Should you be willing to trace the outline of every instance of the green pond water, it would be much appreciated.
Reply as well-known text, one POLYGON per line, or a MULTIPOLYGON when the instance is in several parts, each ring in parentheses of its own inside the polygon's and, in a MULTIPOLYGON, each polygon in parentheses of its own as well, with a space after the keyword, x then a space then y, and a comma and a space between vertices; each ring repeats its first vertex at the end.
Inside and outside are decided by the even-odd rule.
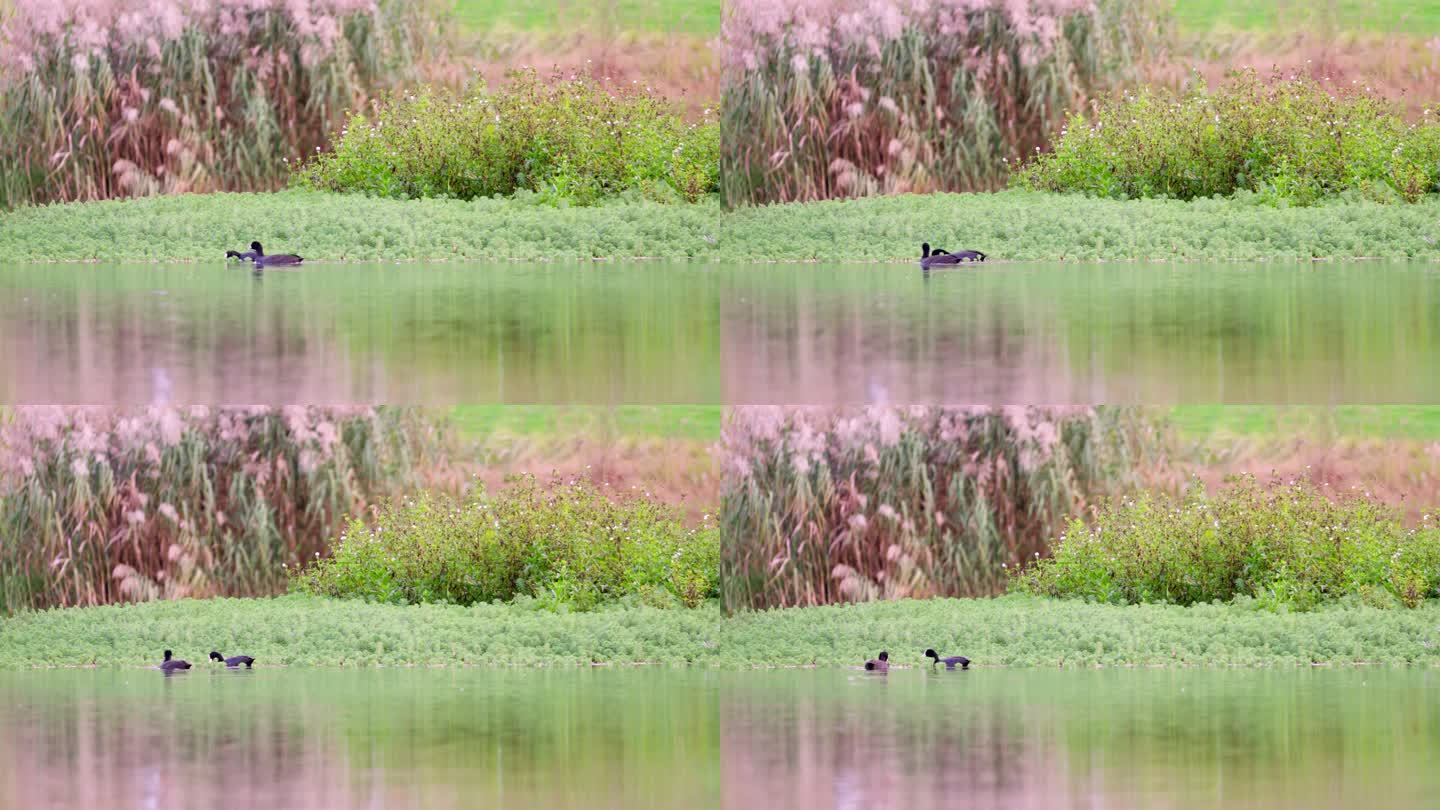
POLYGON ((1440 671, 1356 669, 1307 671, 1157 670, 1022 671, 973 669, 968 672, 898 671, 881 677, 860 672, 804 671, 757 672, 726 681, 721 710, 723 807, 734 807, 922 808, 1142 808, 1244 810, 1435 807, 1440 784, 1440 671))
POLYGON ((312 265, 255 276, 237 264, 0 266, 0 402, 109 405, 387 402, 393 404, 1070 404, 1089 403, 1432 404, 1440 396, 1440 268, 1417 264, 987 264, 924 273, 909 265, 714 266, 619 262, 569 266, 503 264, 312 265))
POLYGON ((1369 263, 1174 265, 1138 264, 1078 265, 988 263, 922 273, 916 266, 807 266, 728 273, 722 293, 722 351, 727 401, 736 404, 1189 404, 1194 403, 1343 404, 1440 402, 1440 270, 1433 265, 1369 263))
POLYGON ((262 662, 252 672, 198 669, 169 677, 155 670, 0 673, 0 808, 256 808, 297 810, 345 808, 716 808, 720 804, 718 688, 714 673, 675 671, 297 670, 265 669, 262 662))
POLYGON ((0 400, 12 405, 61 402, 74 405, 362 403, 437 405, 496 403, 589 404, 719 404, 719 284, 714 272, 698 267, 657 264, 523 265, 309 265, 254 274, 244 267, 218 263, 187 265, 0 266, 0 400))
POLYGON ((1395 669, 1237 670, 896 670, 883 677, 850 670, 709 671, 664 669, 535 670, 426 669, 350 670, 264 669, 247 672, 200 669, 169 678, 154 670, 0 672, 0 807, 431 808, 490 807, 575 808, 1196 808, 1280 808, 1429 807, 1440 787, 1440 671, 1395 669))

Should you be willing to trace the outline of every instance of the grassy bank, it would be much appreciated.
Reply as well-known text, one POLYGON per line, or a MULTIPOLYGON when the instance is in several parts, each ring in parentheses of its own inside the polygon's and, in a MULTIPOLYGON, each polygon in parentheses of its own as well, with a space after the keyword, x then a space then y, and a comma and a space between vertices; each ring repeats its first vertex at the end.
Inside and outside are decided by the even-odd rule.
POLYGON ((920 242, 983 250, 994 260, 1071 261, 1303 260, 1374 257, 1440 260, 1440 199, 1432 197, 1411 206, 1359 201, 1332 201, 1305 208, 1263 206, 1247 195, 1236 199, 1116 201, 1038 192, 914 195, 756 207, 723 214, 718 203, 667 204, 622 200, 585 208, 540 206, 527 197, 508 200, 389 200, 293 190, 276 194, 211 194, 28 208, 0 215, 0 255, 21 262, 109 259, 222 262, 223 251, 255 239, 316 261, 487 259, 533 261, 647 257, 728 262, 915 262, 920 242))
POLYGON ((393 200, 309 191, 291 191, 273 194, 224 194, 180 196, 24 209, 0 216, 0 253, 15 261, 83 261, 105 259, 223 262, 224 251, 257 238, 275 251, 297 252, 309 261, 432 260, 480 259, 533 261, 644 257, 680 259, 714 252, 706 238, 717 234, 720 210, 717 203, 689 205, 626 201, 581 208, 544 206, 529 199, 393 200))
POLYGON ((1352 201, 1327 203, 1307 208, 1277 208, 1259 204, 1252 196, 1235 199, 1114 201, 1068 195, 1012 191, 993 194, 903 196, 758 207, 734 212, 718 252, 749 260, 804 261, 857 261, 918 260, 920 242, 984 251, 994 260, 1096 261, 1277 260, 1374 257, 1440 259, 1440 199, 1431 198, 1412 206, 1352 201))
POLYGON ((969 655, 980 666, 1296 666, 1367 663, 1440 665, 1440 606, 1399 611, 1344 604, 1301 614, 1276 614, 1233 605, 1119 607, 1018 596, 995 599, 905 601, 754 612, 724 621, 714 605, 692 610, 625 606, 584 613, 557 614, 517 605, 403 607, 295 596, 272 599, 162 602, 26 614, 0 622, 0 667, 11 669, 59 666, 140 667, 154 665, 165 646, 194 662, 211 649, 254 655, 262 666, 514 666, 649 663, 722 667, 854 666, 884 648, 898 667, 922 665, 925 647, 969 655))

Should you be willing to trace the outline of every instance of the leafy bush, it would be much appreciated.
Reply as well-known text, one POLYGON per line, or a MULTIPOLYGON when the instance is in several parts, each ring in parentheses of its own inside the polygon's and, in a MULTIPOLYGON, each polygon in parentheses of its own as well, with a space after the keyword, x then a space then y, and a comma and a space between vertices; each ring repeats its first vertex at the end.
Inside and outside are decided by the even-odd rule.
POLYGON ((1391 106, 1366 86, 1337 86, 1307 77, 1274 75, 1263 83, 1252 69, 1233 73, 1215 93, 1198 82, 1183 94, 1148 87, 1096 106, 1092 118, 1078 112, 1069 118, 1053 151, 1037 155, 1015 176, 1015 185, 1051 191, 1073 191, 1114 198, 1168 197, 1186 200, 1250 190, 1301 206, 1351 189, 1373 198, 1415 201, 1440 189, 1440 118, 1432 108, 1418 124, 1407 124, 1391 106))
POLYGON ((329 557, 320 559, 295 577, 292 587, 301 592, 402 604, 429 603, 471 604, 531 596, 549 605, 585 610, 628 595, 659 606, 679 602, 692 607, 718 594, 719 533, 709 525, 687 530, 670 508, 646 497, 614 498, 584 480, 556 480, 542 490, 533 476, 520 476, 496 496, 478 489, 462 502, 431 493, 394 502, 379 511, 372 526, 356 519, 340 537, 329 557))
POLYGON ((188 191, 263 189, 277 187, 290 174, 283 158, 309 153, 324 145, 346 108, 414 73, 438 39, 428 3, 405 0, 222 0, 200 3, 172 0, 15 0, 16 12, 0 29, 0 207, 188 191))
POLYGON ((21 408, 0 416, 0 608, 6 611, 192 596, 269 594, 284 589, 285 568, 319 552, 342 521, 372 498, 410 481, 431 443, 429 423, 411 411, 288 407, 283 409, 154 409, 136 412, 21 408))
POLYGON ((480 82, 461 95, 433 87, 394 97, 350 118, 332 152, 313 157, 297 175, 297 183, 317 188, 395 198, 446 197, 466 200, 527 190, 582 205, 628 190, 651 198, 695 201, 718 189, 719 126, 709 119, 689 125, 647 87, 608 89, 587 75, 555 76, 544 82, 533 69, 509 72, 507 85, 494 92, 480 82))
POLYGON ((1006 180, 1010 160, 1048 142, 1066 105, 1102 92, 1129 77, 1145 52, 1159 41, 1158 17, 1150 0, 1101 0, 1079 4, 1070 0, 939 0, 915 4, 884 0, 820 0, 776 3, 771 0, 737 0, 728 4, 722 24, 722 123, 726 133, 722 157, 725 204, 798 201, 892 193, 995 188, 1006 180))
POLYGON ((1149 424, 1132 410, 1020 408, 998 410, 955 408, 878 408, 861 411, 836 408, 743 408, 730 413, 722 435, 721 527, 726 539, 720 558, 726 610, 913 597, 992 594, 1004 588, 1005 567, 1041 551, 1064 519, 1078 505, 1124 481, 1156 447, 1149 424))
POLYGON ((1147 493, 1121 500, 1099 511, 1092 527, 1077 519, 1061 534, 1050 558, 1040 560, 1016 576, 1012 586, 1017 590, 1060 597, 1081 597, 1114 604, 1160 602, 1186 605, 1252 596, 1266 606, 1306 610, 1326 601, 1350 595, 1371 604, 1400 603, 1413 608, 1425 599, 1440 596, 1440 529, 1429 515, 1418 529, 1405 529, 1394 511, 1368 495, 1354 494, 1332 499, 1308 481, 1273 482, 1263 487, 1249 476, 1231 480, 1215 497, 1197 485, 1179 499, 1147 493))

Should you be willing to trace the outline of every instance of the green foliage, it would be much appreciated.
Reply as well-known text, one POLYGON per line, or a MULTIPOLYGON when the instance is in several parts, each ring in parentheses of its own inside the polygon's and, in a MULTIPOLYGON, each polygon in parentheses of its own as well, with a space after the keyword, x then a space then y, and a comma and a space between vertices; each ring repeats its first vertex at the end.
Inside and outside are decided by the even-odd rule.
POLYGON ((1120 201, 1084 196, 1013 190, 990 194, 906 195, 743 208, 724 215, 717 202, 671 205, 634 200, 629 195, 588 208, 536 205, 540 198, 405 201, 307 191, 260 194, 193 195, 27 208, 0 214, 0 254, 15 262, 123 260, 130 261, 221 261, 225 247, 256 239, 302 253, 308 261, 445 260, 551 261, 647 257, 742 263, 784 261, 917 261, 920 241, 982 249, 995 261, 1252 260, 1373 257, 1440 260, 1440 199, 1430 198, 1408 207, 1351 199, 1335 200, 1311 207, 1272 208, 1248 193, 1225 199, 1120 201))
POLYGON ((1052 152, 1039 154, 1015 176, 1014 183, 1024 188, 1089 194, 1118 199, 1161 197, 1185 200, 1251 191, 1277 202, 1305 205, 1351 190, 1369 199, 1416 201, 1440 190, 1440 112, 1429 109, 1421 122, 1408 125, 1392 107, 1367 87, 1334 85, 1307 77, 1274 75, 1263 83, 1252 69, 1231 74, 1226 84, 1212 94, 1200 81, 1182 94, 1149 87, 1097 105, 1092 117, 1078 112, 1069 118, 1052 152))
POLYGON ((746 612, 725 620, 714 604, 692 610, 659 610, 628 599, 587 612, 552 612, 530 599, 504 604, 402 606, 296 595, 270 599, 186 600, 33 612, 7 619, 0 635, 0 669, 75 666, 130 667, 155 666, 157 653, 168 647, 192 661, 210 649, 243 651, 276 666, 564 666, 633 662, 730 667, 779 666, 857 666, 882 648, 891 651, 896 666, 929 665, 921 655, 927 646, 973 658, 979 666, 1309 666, 1312 662, 1440 665, 1440 604, 1430 601, 1415 610, 1379 610, 1355 601, 1324 605, 1311 612, 1277 614, 1235 604, 1118 606, 1018 595, 989 599, 908 600, 746 612))
POLYGON ((629 32, 655 32, 671 36, 686 34, 712 37, 720 31, 721 0, 601 0, 594 2, 577 3, 570 0, 545 0, 541 2, 514 3, 507 0, 454 0, 454 15, 459 22, 474 30, 496 30, 570 34, 576 31, 629 32))
POLYGON ((357 519, 340 537, 327 558, 320 559, 295 577, 294 587, 301 592, 398 604, 439 603, 467 605, 532 597, 551 607, 584 610, 631 595, 659 607, 675 601, 693 607, 718 594, 719 534, 711 525, 686 530, 672 509, 646 497, 615 497, 582 480, 554 481, 542 489, 532 476, 521 476, 493 497, 480 488, 461 503, 429 493, 395 502, 377 513, 372 527, 357 519))
POLYGON ((1246 604, 1144 605, 1122 606, 1012 594, 997 598, 910 600, 745 612, 727 620, 722 643, 723 661, 738 666, 857 666, 883 649, 890 652, 892 666, 930 666, 922 651, 932 647, 946 654, 964 654, 981 666, 1309 666, 1314 663, 1440 664, 1440 605, 1432 601, 1413 611, 1380 610, 1353 600, 1327 604, 1314 611, 1277 614, 1246 604))
POLYGON ((631 194, 596 206, 556 208, 527 193, 516 199, 439 200, 397 200, 299 190, 278 193, 190 195, 28 208, 0 214, 0 249, 10 262, 95 260, 223 262, 224 250, 256 239, 306 256, 307 265, 319 261, 427 260, 572 261, 599 258, 696 258, 714 254, 711 242, 722 226, 719 204, 671 205, 638 200, 631 194))
POLYGON ((1309 482, 1274 482, 1263 488, 1252 478, 1242 476, 1211 497, 1197 484, 1181 500, 1147 493, 1123 499, 1099 511, 1090 527, 1076 519, 1060 537, 1050 556, 1016 575, 1014 589, 1051 596, 1084 598, 1114 604, 1161 602, 1186 605, 1248 597, 1274 609, 1309 610, 1326 601, 1352 596, 1375 606, 1393 602, 1414 608, 1424 600, 1440 597, 1440 526, 1428 515, 1420 529, 1406 529, 1392 509, 1366 494, 1350 493, 1333 500, 1309 482))
POLYGON ((319 552, 329 535, 370 499, 409 484, 432 446, 431 425, 412 410, 293 408, 151 410, 142 412, 22 408, 4 414, 0 439, 0 611, 224 594, 245 595, 274 593, 285 588, 285 568, 319 552))
POLYGON ((920 242, 976 249, 989 253, 990 261, 1087 261, 1310 260, 1314 258, 1414 258, 1440 262, 1440 200, 1432 196, 1413 206, 1389 205, 1347 197, 1310 207, 1273 208, 1255 194, 1187 202, 1176 200, 1121 200, 1017 190, 988 194, 904 195, 741 208, 726 216, 720 242, 708 256, 735 261, 918 261, 920 242))
POLYGON ((932 408, 816 409, 746 408, 733 411, 722 433, 721 527, 726 539, 720 562, 726 610, 942 595, 981 595, 1003 590, 1006 568, 1043 550, 1056 528, 1075 507, 1125 481, 1158 447, 1144 417, 1126 410, 1021 408, 994 409, 932 408))
POLYGON ((446 197, 467 200, 532 190, 550 201, 585 205, 630 190, 648 199, 696 201, 718 189, 719 126, 711 120, 689 125, 646 87, 607 88, 588 76, 554 76, 544 82, 533 69, 508 73, 508 84, 493 92, 481 82, 459 96, 443 89, 425 88, 375 104, 369 112, 351 115, 332 152, 315 155, 296 175, 296 182, 305 187, 394 198, 446 197))

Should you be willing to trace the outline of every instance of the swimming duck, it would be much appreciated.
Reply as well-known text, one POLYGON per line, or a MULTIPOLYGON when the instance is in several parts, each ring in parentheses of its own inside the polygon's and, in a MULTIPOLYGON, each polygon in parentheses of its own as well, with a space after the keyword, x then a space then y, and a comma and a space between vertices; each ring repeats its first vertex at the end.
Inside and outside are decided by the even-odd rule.
POLYGON ((866 661, 864 667, 866 671, 888 672, 888 652, 882 651, 876 659, 866 661))
POLYGON ((241 252, 230 250, 226 252, 226 258, 234 258, 242 261, 249 260, 253 261, 256 254, 252 251, 241 252))
POLYGON ((268 255, 264 254, 261 244, 257 241, 253 241, 250 246, 254 254, 251 258, 257 268, 275 266, 292 266, 303 263, 303 257, 292 254, 282 254, 268 255))
POLYGON ((956 656, 941 658, 934 649, 926 649, 925 656, 934 659, 932 666, 942 663, 949 669, 954 669, 958 663, 962 670, 968 668, 970 664, 970 660, 963 656, 956 656))
POLYGON ((173 654, 172 651, 168 649, 164 651, 164 660, 160 667, 161 670, 167 673, 171 673, 191 669, 191 664, 183 660, 172 658, 173 654))
POLYGON ((247 669, 252 667, 254 660, 252 657, 243 655, 230 657, 226 658, 216 651, 211 651, 209 655, 210 660, 217 661, 221 661, 229 668, 235 668, 243 664, 247 669))
POLYGON ((926 270, 936 266, 946 266, 955 265, 965 261, 981 261, 985 260, 985 254, 975 251, 968 250, 953 254, 947 252, 942 249, 936 249, 932 251, 928 243, 922 243, 921 267, 926 270))

